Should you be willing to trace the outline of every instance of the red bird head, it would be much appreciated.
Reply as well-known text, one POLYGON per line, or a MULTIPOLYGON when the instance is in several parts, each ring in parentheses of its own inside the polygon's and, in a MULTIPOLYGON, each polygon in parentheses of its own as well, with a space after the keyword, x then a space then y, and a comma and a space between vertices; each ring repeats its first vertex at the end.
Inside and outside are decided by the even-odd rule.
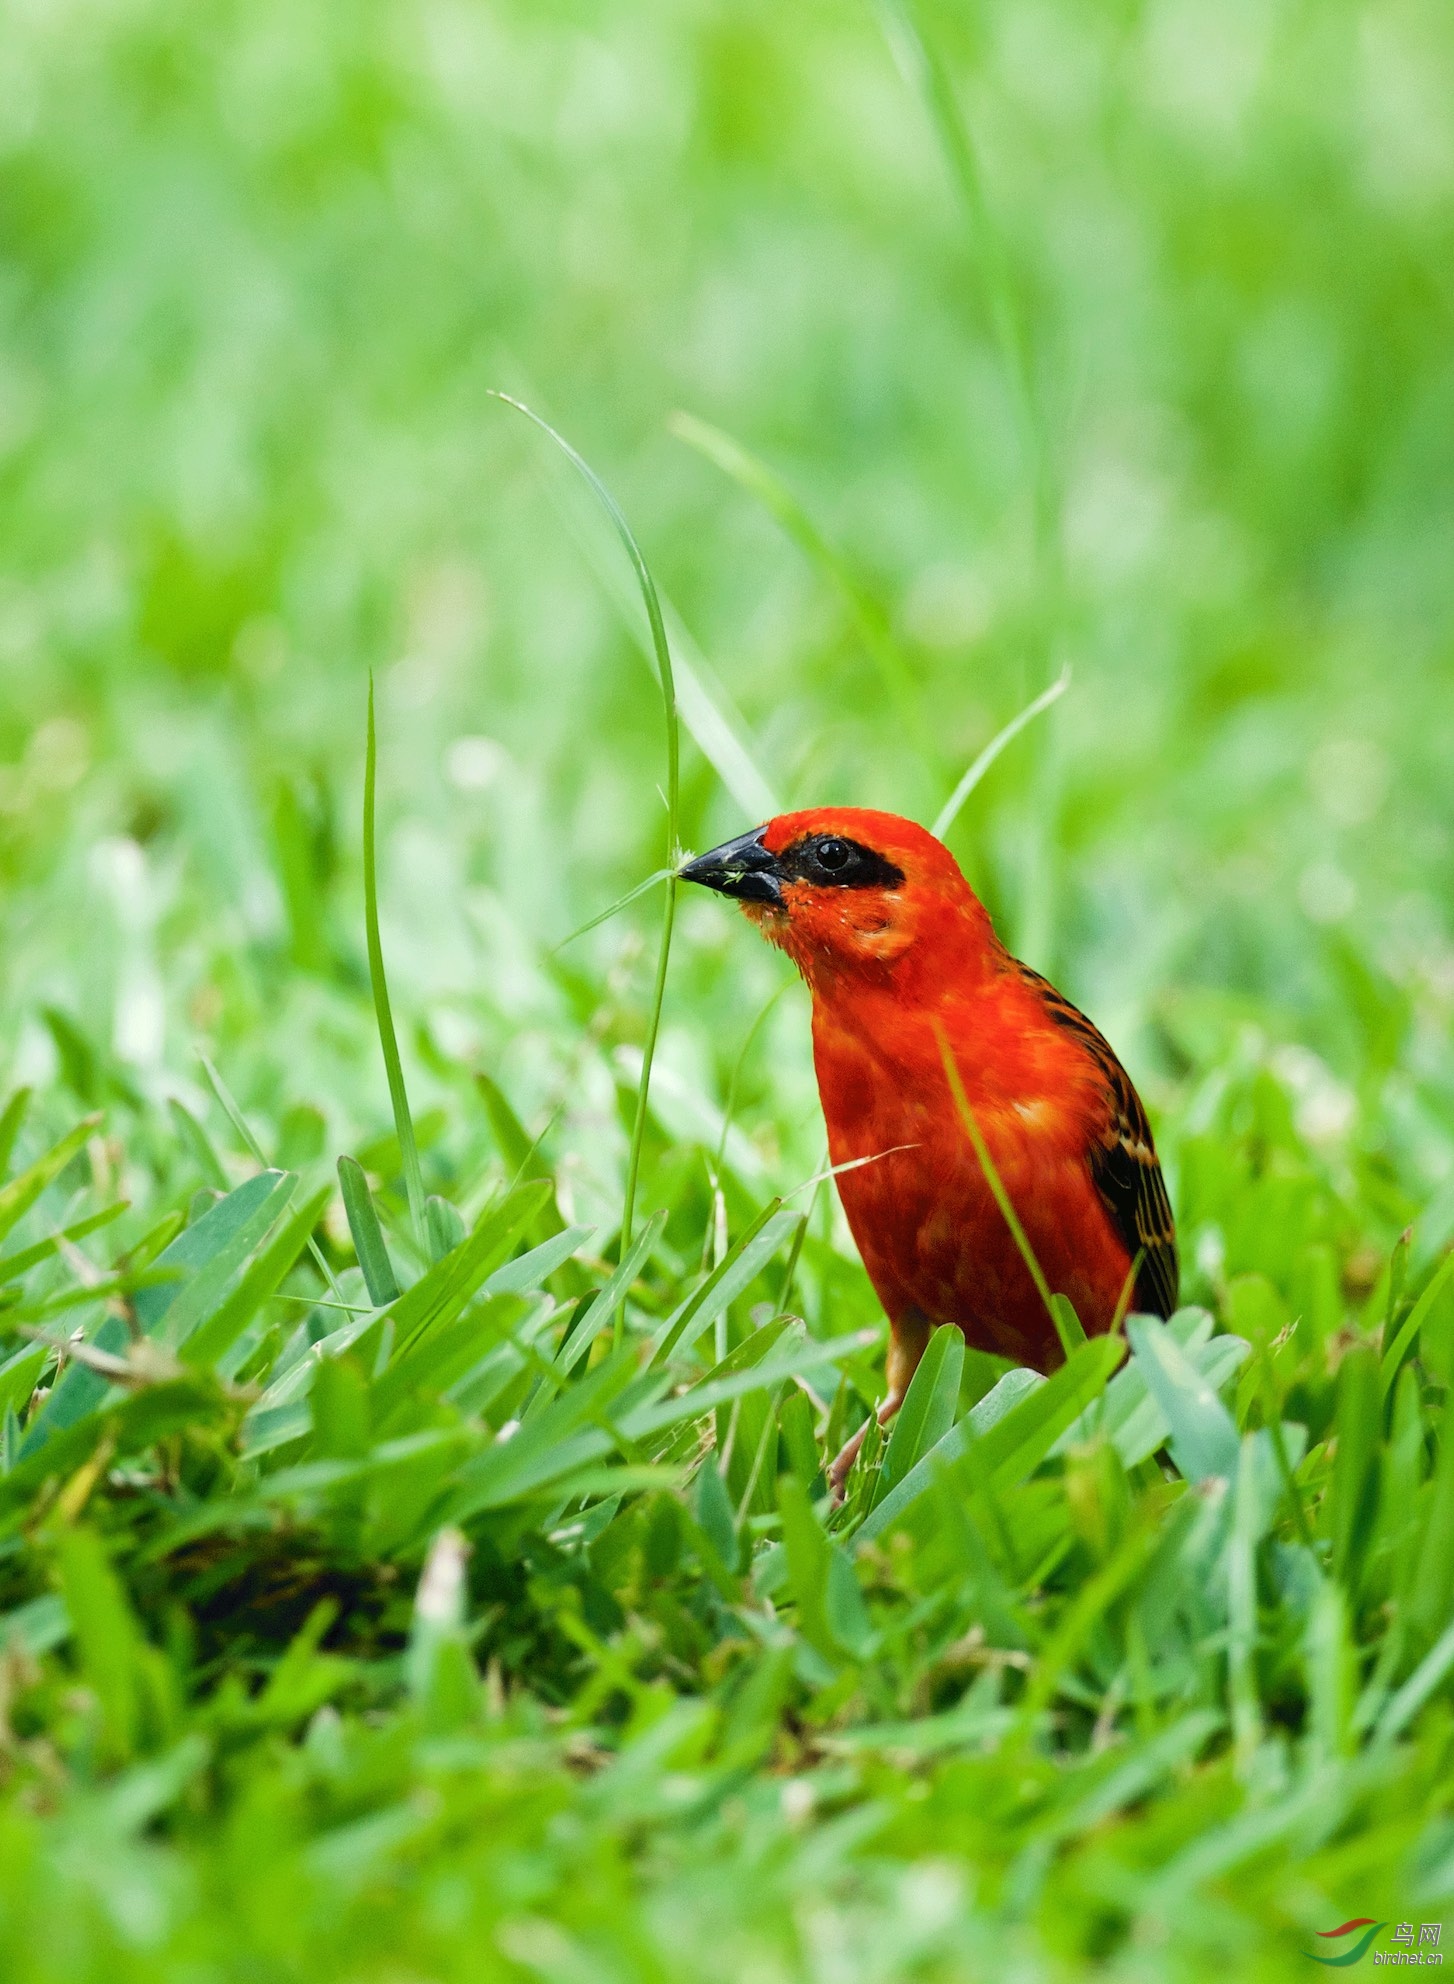
POLYGON ((847 808, 818 808, 782 815, 684 865, 681 877, 738 899, 766 936, 790 955, 814 992, 825 992, 842 979, 960 979, 979 961, 987 964, 998 948, 987 914, 947 848, 920 825, 889 813, 847 808))

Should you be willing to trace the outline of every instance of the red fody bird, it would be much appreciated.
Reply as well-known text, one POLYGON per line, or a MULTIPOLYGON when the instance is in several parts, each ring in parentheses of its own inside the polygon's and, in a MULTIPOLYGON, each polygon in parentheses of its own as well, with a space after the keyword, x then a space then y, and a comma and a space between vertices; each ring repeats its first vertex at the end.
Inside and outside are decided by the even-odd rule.
MULTIPOLYGON (((967 1107, 1050 1292, 1068 1296, 1088 1334, 1105 1332, 1126 1305, 1167 1317, 1177 1305, 1178 1263, 1172 1214, 1145 1111, 1129 1078, 1098 1029, 1039 975, 1009 954, 947 847, 913 821, 861 808, 821 808, 781 816, 685 864, 681 876, 737 899, 766 937, 790 955, 811 990, 814 1058, 833 1167, 845 1214, 892 1329, 881 1425, 897 1410, 934 1326, 954 1323, 971 1345, 1043 1371, 1063 1361, 1058 1333, 977 1153, 964 1116, 967 1107), (964 1094, 955 1096, 945 1058, 951 1056, 964 1094)), ((833 1486, 840 1491, 863 1436, 861 1431, 833 1464, 833 1486)))

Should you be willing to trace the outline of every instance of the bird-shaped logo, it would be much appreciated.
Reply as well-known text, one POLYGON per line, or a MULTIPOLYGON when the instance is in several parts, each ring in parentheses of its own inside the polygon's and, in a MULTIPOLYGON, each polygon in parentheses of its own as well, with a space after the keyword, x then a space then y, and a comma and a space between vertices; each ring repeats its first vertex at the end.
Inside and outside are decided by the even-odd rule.
POLYGON ((1380 1931, 1387 1924, 1368 1918, 1354 1918, 1334 1929, 1316 1932, 1323 1939, 1342 1939, 1360 1930, 1365 1932, 1339 1953, 1323 1955, 1310 1951, 1305 1952, 1312 1960, 1326 1967, 1350 1967, 1361 1960, 1380 1931))
MULTIPOLYGON (((1177 1305, 1178 1265, 1173 1218, 1145 1110, 1126 1072, 1097 1028, 1038 974, 1009 954, 950 851, 922 826, 890 814, 849 807, 787 813, 685 864, 681 877, 737 899, 765 936, 791 957, 811 991, 814 1059, 837 1188, 851 1229, 891 1327, 881 1424, 897 1410, 934 1326, 956 1324, 971 1345, 1046 1371, 1063 1358, 1045 1292, 1068 1297, 1087 1334, 1107 1331, 1126 1306, 1167 1317, 1177 1305)), ((832 1483, 840 1493, 863 1432, 834 1461, 832 1483)))

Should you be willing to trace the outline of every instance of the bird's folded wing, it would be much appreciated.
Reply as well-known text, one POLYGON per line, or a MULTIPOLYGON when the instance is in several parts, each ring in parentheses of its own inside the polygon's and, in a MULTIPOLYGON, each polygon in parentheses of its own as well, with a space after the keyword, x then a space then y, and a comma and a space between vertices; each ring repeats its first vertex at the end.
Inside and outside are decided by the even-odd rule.
POLYGON ((1020 969, 1042 999, 1050 1019, 1073 1034, 1099 1067, 1107 1088, 1108 1112, 1102 1139, 1088 1154, 1093 1178, 1131 1258, 1142 1255, 1134 1294, 1137 1309, 1169 1317, 1176 1309, 1179 1286, 1179 1268, 1172 1211, 1145 1111, 1133 1084, 1107 1041, 1093 1023, 1042 977, 1023 965, 1020 969))

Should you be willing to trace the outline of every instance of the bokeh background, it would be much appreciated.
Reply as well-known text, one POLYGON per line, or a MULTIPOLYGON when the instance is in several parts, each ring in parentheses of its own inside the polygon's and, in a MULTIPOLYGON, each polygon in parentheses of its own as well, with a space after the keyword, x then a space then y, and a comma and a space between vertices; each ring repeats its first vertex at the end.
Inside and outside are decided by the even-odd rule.
MULTIPOLYGON (((1005 754, 956 823, 952 842, 1009 937, 1103 1023, 1153 1100, 1190 1237, 1194 1294, 1237 1264, 1238 1241, 1197 1198, 1197 1137, 1236 1128, 1255 1163, 1258 1110, 1294 1115, 1321 1221, 1354 1197, 1387 1239, 1419 1208, 1426 1256, 1454 1227, 1454 782, 1454 15, 1437 0, 991 0, 921 10, 944 64, 938 101, 894 23, 857 0, 550 0, 252 1, 12 0, 0 40, 0 1077, 60 1085, 146 1121, 169 1093, 206 1108, 195 1055, 205 1049, 287 1162, 346 1147, 389 1122, 364 977, 358 823, 368 671, 377 677, 385 940, 431 1165, 464 1164, 475 1068, 495 1075, 533 1133, 548 1124, 583 1215, 613 1216, 659 898, 648 897, 559 953, 552 946, 663 862, 662 719, 629 576, 608 531, 544 440, 488 393, 516 391, 564 429, 618 493, 669 602, 687 671, 683 838, 702 848, 775 805, 849 800, 932 817, 972 755, 1067 663, 1071 692, 1005 754), (677 410, 716 424, 773 468, 852 576, 853 598, 750 493, 672 431, 677 410), (975 151, 956 161, 947 89, 975 151)), ((726 1162, 745 1192, 806 1177, 821 1156, 801 992, 788 990, 737 1057, 787 969, 714 901, 684 903, 663 1039, 657 1172, 681 1137, 713 1146, 735 1080, 726 1162)), ((1278 1229, 1312 1201, 1294 1178, 1243 1261, 1277 1275, 1278 1229)))

